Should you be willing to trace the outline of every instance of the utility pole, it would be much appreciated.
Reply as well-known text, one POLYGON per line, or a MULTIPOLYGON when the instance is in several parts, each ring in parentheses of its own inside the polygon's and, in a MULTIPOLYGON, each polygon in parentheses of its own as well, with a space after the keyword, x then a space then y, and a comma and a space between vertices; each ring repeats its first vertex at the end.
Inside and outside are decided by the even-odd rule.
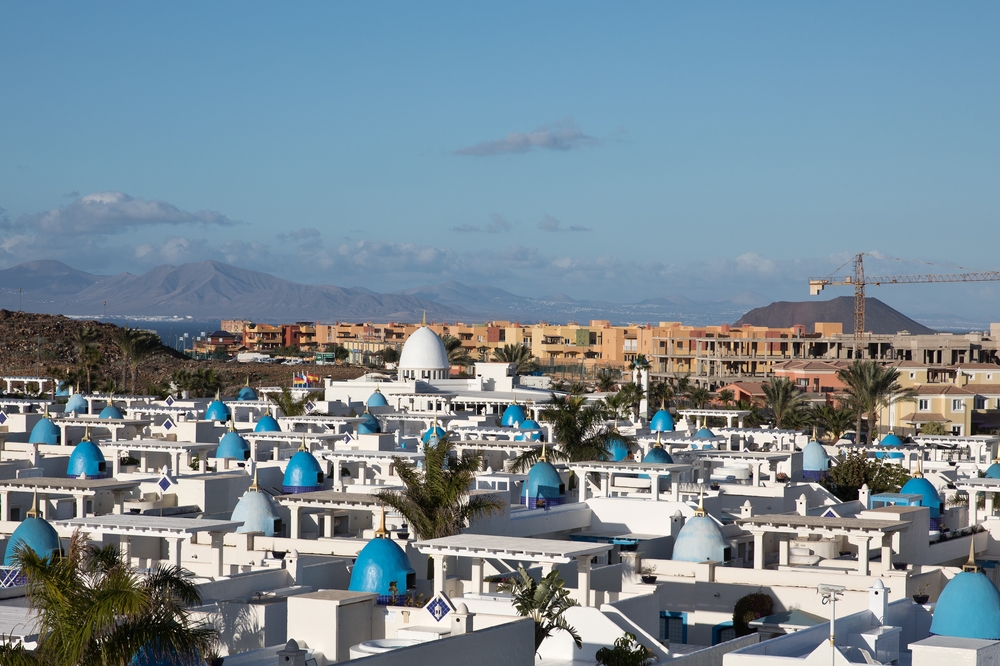
POLYGON ((19 289, 19 312, 23 311, 22 308, 22 296, 23 290, 20 286, 19 289))

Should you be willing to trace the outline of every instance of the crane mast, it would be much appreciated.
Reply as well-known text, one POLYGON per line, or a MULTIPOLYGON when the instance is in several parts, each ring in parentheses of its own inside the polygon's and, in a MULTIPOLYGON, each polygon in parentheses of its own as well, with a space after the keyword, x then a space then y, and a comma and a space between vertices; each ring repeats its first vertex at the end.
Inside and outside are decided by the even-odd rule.
POLYGON ((880 286, 884 284, 903 284, 960 282, 1000 281, 1000 271, 985 271, 951 274, 896 275, 882 276, 866 276, 863 263, 863 253, 858 253, 853 260, 854 271, 852 275, 837 277, 809 278, 810 295, 818 295, 826 286, 853 286, 855 299, 854 310, 853 358, 860 358, 860 352, 863 345, 865 325, 866 285, 880 286))

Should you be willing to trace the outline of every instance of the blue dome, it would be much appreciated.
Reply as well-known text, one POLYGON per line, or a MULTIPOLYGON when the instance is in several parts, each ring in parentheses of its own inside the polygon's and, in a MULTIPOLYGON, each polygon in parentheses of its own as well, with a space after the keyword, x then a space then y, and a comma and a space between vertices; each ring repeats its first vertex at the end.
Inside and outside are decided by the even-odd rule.
POLYGON ((256 401, 258 398, 257 394, 255 390, 249 386, 245 386, 241 388, 237 395, 237 401, 256 401))
POLYGON ((617 437, 614 437, 607 442, 606 447, 612 462, 618 462, 622 461, 629 455, 629 449, 623 440, 617 437))
POLYGON ((445 431, 439 426, 434 426, 423 433, 421 440, 424 444, 429 443, 431 435, 433 431, 435 433, 439 440, 445 437, 446 435, 445 431))
POLYGON ((369 412, 366 411, 363 415, 363 420, 358 423, 357 430, 357 434, 375 434, 381 432, 380 424, 377 418, 369 412))
POLYGON ((888 458, 891 459, 904 459, 906 455, 902 452, 898 452, 894 451, 888 453, 888 458))
POLYGON ((415 585, 415 574, 404 551, 398 544, 387 538, 374 538, 360 552, 354 564, 348 589, 352 591, 373 592, 383 596, 391 595, 390 583, 395 583, 397 592, 401 595, 415 585))
POLYGON ((223 435, 213 457, 217 458, 241 460, 247 460, 250 458, 251 448, 248 442, 238 433, 233 429, 223 435))
POLYGON ((990 640, 1000 639, 1000 593, 989 578, 981 572, 962 571, 947 583, 940 595, 934 610, 930 633, 944 636, 990 640))
POLYGON ((99 418, 104 419, 122 419, 125 417, 117 406, 111 405, 106 405, 99 414, 99 418))
POLYGON ((236 531, 240 533, 253 532, 260 532, 267 536, 275 536, 275 526, 280 517, 272 499, 266 493, 256 490, 248 490, 240 499, 231 516, 231 521, 244 523, 236 531))
POLYGON ((59 444, 60 430, 49 417, 43 417, 33 427, 29 437, 29 443, 34 443, 54 445, 59 444))
POLYGON ((74 447, 69 460, 66 474, 68 478, 78 478, 82 475, 89 479, 105 478, 107 474, 105 458, 99 447, 89 440, 83 440, 74 447))
POLYGON ((815 441, 811 441, 803 448, 802 455, 802 469, 805 471, 827 471, 829 467, 829 458, 823 446, 815 441))
POLYGON ((889 433, 879 441, 879 446, 888 446, 895 447, 902 446, 903 442, 898 436, 892 433, 889 433))
POLYGON ((686 521, 675 541, 671 559, 676 561, 703 562, 708 560, 722 562, 725 558, 724 552, 727 544, 720 528, 716 522, 707 516, 696 516, 686 521))
POLYGON ((501 426, 510 427, 527 419, 524 409, 518 404, 515 403, 508 406, 503 413, 501 420, 501 426))
POLYGON ((298 451, 288 462, 283 479, 282 492, 292 494, 322 490, 324 475, 319 463, 313 455, 307 451, 298 451))
POLYGON ((994 461, 986 471, 983 478, 990 478, 995 479, 1000 478, 1000 463, 994 461))
POLYGON ((279 424, 275 418, 268 414, 260 419, 255 425, 254 432, 282 432, 279 424))
POLYGON ((58 397, 64 397, 69 396, 69 384, 66 382, 60 382, 56 390, 55 395, 58 397))
MULTIPOLYGON (((515 436, 515 441, 540 441, 541 437, 541 433, 536 432, 534 433, 519 434, 515 436)), ((526 419, 520 423, 519 428, 523 430, 536 429, 540 429, 540 425, 532 419, 526 419)))
POLYGON ((673 464, 673 460, 669 453, 662 447, 656 446, 649 450, 643 460, 644 463, 660 463, 673 464))
POLYGON ((675 430, 675 424, 673 418, 669 412, 664 409, 659 409, 653 416, 650 423, 650 430, 653 432, 670 432, 675 430))
POLYGON ((941 502, 939 493, 933 485, 926 479, 922 477, 914 477, 905 483, 900 491, 901 494, 913 494, 922 496, 922 505, 930 508, 930 515, 932 518, 940 516, 940 508, 941 502))
POLYGON ((715 446, 710 443, 706 443, 708 444, 704 444, 701 448, 704 450, 714 450, 715 446))
POLYGON ((714 433, 707 427, 703 427, 695 433, 694 438, 699 439, 711 439, 715 437, 714 433))
POLYGON ((6 547, 4 562, 4 566, 13 566, 15 553, 19 545, 23 544, 42 557, 48 557, 60 553, 60 547, 58 534, 48 522, 41 518, 29 517, 20 523, 13 533, 6 547))
POLYGON ((551 463, 540 459, 533 465, 529 471, 527 480, 524 485, 522 494, 521 503, 527 505, 531 508, 535 508, 539 499, 543 499, 549 504, 559 504, 565 495, 565 487, 557 471, 551 463))
POLYGON ((205 420, 218 421, 228 421, 230 417, 230 409, 221 400, 217 399, 211 402, 207 408, 204 416, 205 420))
POLYGON ((88 413, 88 402, 81 396, 83 395, 77 393, 72 395, 67 402, 64 408, 65 413, 69 413, 73 412, 78 413, 88 413))
POLYGON ((367 402, 367 407, 371 408, 376 407, 387 407, 388 403, 384 395, 379 391, 381 390, 377 389, 369 398, 367 402))

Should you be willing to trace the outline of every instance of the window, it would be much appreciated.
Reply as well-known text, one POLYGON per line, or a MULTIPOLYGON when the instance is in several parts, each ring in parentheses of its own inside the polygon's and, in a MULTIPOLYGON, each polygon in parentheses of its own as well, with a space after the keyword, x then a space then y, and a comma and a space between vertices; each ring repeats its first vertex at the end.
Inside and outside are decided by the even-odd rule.
POLYGON ((962 434, 962 426, 960 425, 956 425, 952 426, 951 432, 953 436, 961 436, 962 434))
POLYGON ((712 632, 712 640, 713 646, 736 638, 735 627, 734 629, 732 621, 727 621, 713 627, 712 632))
POLYGON ((974 399, 974 409, 979 410, 986 409, 986 398, 977 395, 974 399))
POLYGON ((909 374, 909 378, 913 381, 916 377, 916 373, 914 372, 910 372, 909 374))
POLYGON ((930 410, 930 399, 918 399, 918 411, 925 412, 930 410))
POLYGON ((671 644, 682 644, 686 643, 687 634, 686 619, 687 614, 682 612, 675 612, 661 611, 660 624, 660 640, 669 640, 671 644))
POLYGON ((953 412, 959 412, 964 410, 964 400, 960 399, 952 399, 951 408, 953 412))

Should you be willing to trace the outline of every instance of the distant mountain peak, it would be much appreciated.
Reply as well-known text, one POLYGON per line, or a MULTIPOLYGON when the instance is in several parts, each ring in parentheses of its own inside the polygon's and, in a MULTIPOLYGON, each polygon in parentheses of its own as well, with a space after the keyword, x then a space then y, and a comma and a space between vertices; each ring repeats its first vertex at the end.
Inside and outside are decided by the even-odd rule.
MULTIPOLYGON (((792 302, 781 301, 751 310, 732 325, 736 327, 746 325, 785 328, 797 325, 805 325, 808 333, 814 333, 815 322, 841 322, 845 334, 852 334, 854 326, 854 298, 850 296, 842 296, 828 300, 792 302)), ((865 329, 875 334, 894 334, 904 330, 914 334, 932 334, 933 330, 908 317, 875 298, 867 298, 865 304, 865 329)))

